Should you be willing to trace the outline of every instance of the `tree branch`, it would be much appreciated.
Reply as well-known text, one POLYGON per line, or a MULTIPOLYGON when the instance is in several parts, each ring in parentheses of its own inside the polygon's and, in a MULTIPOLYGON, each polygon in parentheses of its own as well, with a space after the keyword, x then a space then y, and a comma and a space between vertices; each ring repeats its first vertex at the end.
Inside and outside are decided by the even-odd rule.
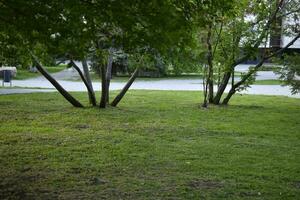
POLYGON ((39 62, 36 56, 29 50, 30 55, 31 55, 34 60, 36 64, 36 66, 40 73, 50 82, 51 82, 54 87, 64 96, 66 100, 70 102, 73 106, 78 107, 82 107, 84 106, 71 95, 55 80, 42 66, 39 62))
POLYGON ((234 88, 236 88, 243 84, 248 78, 262 66, 265 61, 273 57, 282 53, 292 45, 300 38, 300 33, 298 33, 298 35, 294 37, 294 39, 287 44, 284 48, 282 48, 267 56, 264 56, 260 62, 251 70, 238 82, 234 85, 234 88))
POLYGON ((95 106, 96 106, 96 99, 94 93, 92 89, 88 83, 81 70, 80 69, 73 60, 71 60, 70 65, 73 66, 80 76, 86 87, 88 91, 89 95, 89 96, 93 97, 91 99, 92 101, 92 105, 95 106))

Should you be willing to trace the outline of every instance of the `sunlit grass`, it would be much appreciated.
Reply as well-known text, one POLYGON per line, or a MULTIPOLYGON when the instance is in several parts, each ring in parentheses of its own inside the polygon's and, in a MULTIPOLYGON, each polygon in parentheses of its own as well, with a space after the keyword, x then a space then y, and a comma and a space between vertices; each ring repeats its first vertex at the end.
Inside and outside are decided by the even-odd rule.
MULTIPOLYGON (((300 100, 284 97, 244 95, 235 96, 230 106, 226 107, 211 106, 208 110, 200 108, 201 92, 131 91, 117 108, 100 109, 88 107, 83 109, 73 108, 57 93, 6 95, 0 96, 0 199, 174 199, 297 199, 300 194, 300 100)), ((87 93, 74 93, 87 106, 87 93)))

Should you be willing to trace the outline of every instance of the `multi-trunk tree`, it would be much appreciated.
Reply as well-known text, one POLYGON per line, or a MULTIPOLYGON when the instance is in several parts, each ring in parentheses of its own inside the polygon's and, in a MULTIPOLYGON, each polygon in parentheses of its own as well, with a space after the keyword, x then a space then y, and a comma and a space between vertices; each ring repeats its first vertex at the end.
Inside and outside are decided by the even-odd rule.
MULTIPOLYGON (((89 93, 90 102, 96 106, 95 97, 91 82, 88 73, 85 60, 92 54, 95 58, 96 63, 101 70, 102 78, 102 92, 100 103, 100 107, 104 108, 109 102, 109 89, 111 74, 114 51, 121 48, 125 53, 133 54, 137 53, 142 54, 152 52, 154 49, 162 54, 171 46, 175 46, 185 43, 184 39, 188 30, 185 15, 180 9, 177 9, 176 1, 164 1, 160 0, 152 1, 140 1, 133 3, 129 0, 119 1, 105 1, 101 0, 89 1, 79 1, 75 2, 70 0, 60 1, 56 0, 46 1, 0 1, 0 10, 3 14, 0 18, 1 34, 9 36, 10 42, 18 48, 26 51, 33 60, 38 69, 71 104, 77 107, 82 107, 82 104, 63 88, 43 67, 39 59, 35 48, 38 43, 45 47, 45 51, 52 55, 57 54, 71 60, 70 66, 75 67, 86 86, 89 93), (84 72, 83 74, 73 60, 83 60, 84 72)), ((137 69, 112 105, 116 106, 136 77, 137 69)))
POLYGON ((266 60, 281 54, 299 38, 299 21, 295 20, 296 23, 280 29, 293 37, 290 43, 281 48, 273 48, 270 52, 265 51, 258 60, 257 64, 237 80, 234 75, 236 66, 256 56, 260 46, 266 45, 270 35, 275 36, 279 29, 281 19, 292 16, 299 19, 300 5, 297 0, 256 1, 244 0, 169 0, 137 1, 133 3, 131 0, 113 1, 96 0, 90 1, 55 0, 45 1, 0 0, 0 30, 1 62, 6 62, 8 56, 12 50, 18 55, 22 55, 22 60, 31 60, 36 64, 38 69, 72 105, 79 107, 84 106, 62 87, 42 66, 43 58, 49 55, 66 58, 71 61, 69 65, 76 69, 87 89, 89 98, 92 105, 104 108, 112 101, 111 105, 116 106, 125 94, 137 76, 138 72, 138 67, 132 71, 134 72, 123 89, 115 99, 109 97, 109 89, 115 52, 121 51, 129 55, 142 55, 136 59, 137 63, 143 63, 143 55, 150 55, 166 59, 172 66, 179 66, 190 57, 193 64, 195 58, 200 58, 198 64, 203 64, 204 84, 204 107, 208 102, 215 104, 227 104, 236 92, 246 87, 253 78, 256 72, 266 60), (93 65, 101 71, 102 87, 100 102, 97 102, 90 77, 88 72, 87 59, 92 59, 93 65), (75 64, 74 60, 82 61, 83 71, 75 64), (183 56, 183 52, 191 52, 189 56, 183 56), (225 93, 226 87, 230 87, 227 94, 225 93))
MULTIPOLYGON (((274 57, 279 56, 284 52, 299 39, 299 26, 300 6, 299 1, 295 0, 288 1, 284 0, 268 1, 270 0, 260 1, 254 1, 245 0, 241 1, 234 1, 229 12, 213 13, 207 13, 207 25, 198 31, 200 38, 200 48, 204 48, 206 53, 205 58, 201 61, 204 65, 204 70, 205 74, 204 81, 204 101, 203 105, 207 106, 207 98, 209 103, 216 104, 227 104, 235 93, 248 87, 251 82, 255 79, 255 74, 265 62, 274 57), (236 67, 240 64, 250 60, 257 60, 255 65, 248 72, 241 74, 240 78, 235 78, 236 67), (289 35, 291 38, 290 42, 280 47, 274 45, 273 38, 279 35, 289 35), (282 20, 289 17, 292 18, 293 24, 282 24, 282 20), (229 86, 228 93, 224 93, 229 86), (263 52, 259 55, 259 51, 263 52)), ((216 5, 208 4, 212 7, 216 5)))

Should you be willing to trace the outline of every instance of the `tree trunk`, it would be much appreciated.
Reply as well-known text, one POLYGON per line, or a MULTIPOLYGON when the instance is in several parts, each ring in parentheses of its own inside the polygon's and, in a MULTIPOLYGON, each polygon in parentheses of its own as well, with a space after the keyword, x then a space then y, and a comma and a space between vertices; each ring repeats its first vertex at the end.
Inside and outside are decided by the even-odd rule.
POLYGON ((112 70, 113 58, 113 50, 114 49, 110 48, 109 52, 108 63, 107 61, 106 76, 106 102, 109 103, 109 92, 110 82, 112 74, 112 70))
POLYGON ((102 63, 101 65, 101 84, 102 86, 101 93, 100 108, 105 108, 106 106, 106 105, 107 99, 106 101, 107 96, 106 87, 107 86, 106 81, 105 67, 102 63))
POLYGON ((93 106, 96 106, 96 99, 93 91, 91 87, 90 86, 90 85, 85 78, 81 70, 80 69, 73 60, 71 60, 71 64, 78 73, 79 74, 87 89, 89 96, 91 102, 93 106))
POLYGON ((235 83, 235 79, 234 74, 235 70, 232 70, 231 81, 231 83, 232 87, 235 83))
POLYGON ((208 83, 207 79, 206 66, 203 71, 203 93, 204 97, 202 107, 207 108, 207 93, 208 83), (206 81, 205 79, 206 77, 206 81))
POLYGON ((208 64, 208 80, 207 78, 208 86, 208 99, 211 104, 213 102, 214 94, 214 88, 213 71, 213 60, 212 49, 211 38, 212 32, 211 34, 212 29, 212 25, 210 23, 207 38, 208 54, 207 58, 208 64))
POLYGON ((207 94, 208 90, 207 92, 208 87, 207 83, 208 82, 204 83, 204 98, 203 102, 202 107, 207 108, 208 104, 207 103, 207 94))
MULTIPOLYGON (((234 62, 231 66, 230 71, 226 72, 225 73, 222 80, 217 92, 214 98, 213 103, 215 104, 219 104, 223 94, 227 86, 230 79, 232 70, 234 70, 235 66, 242 63, 247 60, 250 56, 250 55, 251 54, 247 53, 239 59, 234 62)), ((262 42, 265 37, 265 34, 269 29, 272 23, 276 18, 276 16, 283 4, 284 0, 279 0, 279 2, 276 7, 276 10, 271 14, 269 19, 268 19, 267 23, 264 27, 263 31, 262 32, 256 41, 253 45, 253 49, 257 49, 262 42)))
POLYGON ((75 107, 82 107, 84 106, 69 93, 53 78, 42 66, 39 62, 35 55, 31 54, 36 64, 36 67, 43 76, 56 88, 61 95, 75 107))
POLYGON ((235 88, 231 88, 229 92, 225 98, 224 99, 222 103, 224 105, 228 105, 228 103, 231 98, 235 93, 236 92, 235 88))
POLYGON ((219 88, 220 87, 221 75, 221 69, 219 65, 218 68, 218 72, 217 77, 218 75, 217 79, 218 77, 217 82, 217 87, 219 88))
MULTIPOLYGON (((89 94, 89 100, 91 104, 93 104, 94 106, 97 104, 94 105, 93 101, 94 102, 93 98, 94 100, 95 98, 95 94, 92 83, 90 76, 89 70, 86 59, 83 59, 82 62, 83 69, 85 78, 90 88, 91 92, 87 93, 89 94)), ((95 103, 96 101, 95 99, 95 103)))
POLYGON ((128 90, 138 75, 139 68, 136 68, 134 72, 131 76, 127 83, 126 84, 120 92, 115 98, 111 104, 111 106, 115 106, 114 107, 118 105, 118 104, 122 99, 125 95, 128 90))
POLYGON ((213 103, 217 105, 219 104, 222 96, 225 90, 230 79, 231 73, 232 72, 225 72, 223 76, 222 80, 219 87, 218 86, 218 90, 213 100, 213 103))
POLYGON ((279 55, 287 50, 290 46, 294 44, 294 42, 298 40, 300 37, 300 33, 298 33, 297 36, 294 37, 293 40, 288 43, 285 47, 280 49, 275 52, 274 52, 267 56, 263 57, 257 65, 244 76, 243 77, 243 78, 232 86, 229 92, 223 101, 222 104, 228 104, 228 103, 231 98, 235 93, 238 87, 239 87, 247 81, 250 76, 254 73, 262 66, 265 61, 277 55, 279 55))

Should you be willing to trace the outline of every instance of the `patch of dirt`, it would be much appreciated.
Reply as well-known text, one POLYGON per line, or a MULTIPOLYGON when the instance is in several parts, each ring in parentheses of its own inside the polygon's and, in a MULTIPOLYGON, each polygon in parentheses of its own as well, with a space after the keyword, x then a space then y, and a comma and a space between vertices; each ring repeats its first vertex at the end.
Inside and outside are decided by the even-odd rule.
POLYGON ((296 187, 294 188, 300 189, 300 181, 295 181, 293 185, 296 187))
POLYGON ((98 185, 107 184, 108 182, 109 181, 96 177, 95 177, 91 179, 90 182, 92 185, 98 185))
POLYGON ((30 182, 34 181, 34 177, 16 176, 18 177, 8 177, 4 179, 3 178, 1 183, 0 181, 0 199, 25 199, 33 199, 31 192, 28 186, 30 185, 30 182))
POLYGON ((250 191, 242 191, 244 192, 240 192, 239 195, 239 196, 244 197, 256 197, 262 195, 258 192, 250 191))
POLYGON ((190 188, 197 189, 214 189, 221 188, 225 185, 221 182, 211 180, 207 180, 197 179, 198 180, 193 180, 188 183, 188 185, 190 188))
POLYGON ((75 128, 80 130, 85 129, 91 128, 90 127, 90 126, 86 124, 79 124, 73 127, 75 127, 75 128))
POLYGON ((20 171, 22 172, 13 171, 9 173, 5 174, 5 176, 4 177, 2 173, 0 176, 0 199, 14 199, 19 200, 44 199, 58 199, 58 198, 57 194, 55 194, 47 189, 42 189, 43 185, 38 185, 38 188, 35 184, 36 181, 39 181, 46 178, 46 174, 40 173, 36 173, 29 167, 25 167, 20 171))

